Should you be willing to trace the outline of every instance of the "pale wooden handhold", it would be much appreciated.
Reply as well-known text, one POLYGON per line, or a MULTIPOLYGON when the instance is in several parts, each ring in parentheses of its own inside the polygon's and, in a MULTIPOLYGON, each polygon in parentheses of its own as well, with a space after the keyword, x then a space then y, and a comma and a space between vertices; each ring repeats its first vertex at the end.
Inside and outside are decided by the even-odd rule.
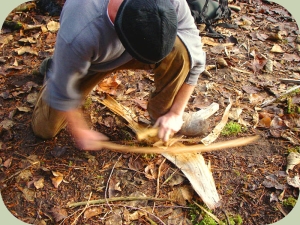
POLYGON ((208 123, 207 119, 212 115, 219 110, 219 104, 215 103, 212 103, 211 105, 204 109, 200 110, 196 112, 184 113, 183 118, 184 122, 180 131, 179 132, 180 134, 188 136, 198 136, 207 132, 208 128, 208 123))

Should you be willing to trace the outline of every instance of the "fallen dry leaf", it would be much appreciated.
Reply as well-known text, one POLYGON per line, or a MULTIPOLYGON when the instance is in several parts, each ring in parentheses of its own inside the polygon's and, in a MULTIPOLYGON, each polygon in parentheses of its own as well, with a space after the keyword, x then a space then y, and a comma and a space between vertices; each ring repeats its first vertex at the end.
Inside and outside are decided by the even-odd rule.
POLYGON ((269 115, 265 114, 258 114, 260 115, 259 126, 262 127, 266 128, 270 128, 272 119, 271 118, 269 115), (262 117, 260 116, 263 115, 262 117))
POLYGON ((169 198, 173 200, 178 203, 178 204, 182 206, 186 206, 187 205, 187 201, 190 202, 192 201, 194 190, 193 191, 192 187, 186 185, 182 187, 179 187, 175 189, 171 192, 168 193, 169 198))
POLYGON ((47 29, 51 32, 55 32, 59 30, 60 26, 60 24, 59 23, 54 21, 50 21, 47 25, 47 29))
POLYGON ((23 112, 30 112, 31 110, 31 108, 27 107, 17 107, 18 111, 23 112))
POLYGON ((284 50, 281 48, 282 47, 277 44, 276 44, 272 47, 271 52, 276 53, 284 53, 284 50))
POLYGON ((253 51, 252 53, 254 57, 254 59, 252 63, 252 68, 254 72, 254 73, 258 72, 263 69, 265 65, 267 62, 267 58, 260 53, 258 52, 253 51))
POLYGON ((0 44, 8 44, 12 39, 13 41, 13 35, 3 36, 1 34, 0 39, 0 44))
POLYGON ((253 94, 259 92, 260 90, 260 89, 254 86, 245 85, 242 87, 243 91, 244 91, 249 94, 253 94))
POLYGON ((112 95, 116 95, 117 93, 116 91, 121 82, 121 81, 117 79, 117 75, 115 75, 107 78, 102 81, 102 82, 98 84, 97 91, 101 92, 101 91, 112 95))
POLYGON ((11 166, 12 161, 12 157, 10 158, 8 158, 5 162, 4 160, 3 166, 7 168, 11 166))
POLYGON ((120 188, 121 181, 118 179, 120 178, 112 177, 109 182, 108 192, 108 196, 111 198, 117 196, 118 193, 122 191, 121 186, 120 188))
POLYGON ((272 119, 270 126, 270 129, 283 129, 281 128, 285 127, 284 121, 280 118, 281 117, 276 116, 272 119))
POLYGON ((36 43, 36 40, 33 39, 33 37, 25 37, 27 38, 22 38, 18 41, 20 42, 29 43, 33 44, 36 43))
POLYGON ((11 120, 7 119, 5 119, 0 123, 0 127, 4 128, 4 129, 8 130, 13 127, 15 123, 11 120))
POLYGON ((38 52, 33 49, 31 48, 33 47, 27 46, 23 46, 25 47, 21 47, 15 50, 18 54, 18 55, 22 55, 26 53, 32 54, 37 56, 38 54, 38 52))
POLYGON ((24 197, 27 201, 32 202, 35 200, 35 191, 32 190, 25 187, 25 188, 22 189, 22 192, 24 197))
POLYGON ((299 62, 300 61, 300 57, 298 55, 294 54, 292 54, 284 53, 282 59, 286 60, 287 61, 291 61, 289 62, 294 61, 299 62))
POLYGON ((87 209, 86 209, 84 213, 84 219, 87 220, 93 217, 102 213, 102 209, 99 207, 92 207, 87 209))
POLYGON ((58 189, 58 187, 61 183, 63 180, 63 174, 62 174, 59 172, 52 171, 52 173, 54 177, 51 178, 52 183, 56 189, 57 187, 58 189))
POLYGON ((40 189, 44 187, 44 178, 42 178, 38 179, 38 180, 34 182, 34 185, 36 189, 40 189))
POLYGON ((277 176, 273 175, 268 175, 270 176, 266 176, 265 179, 262 184, 266 187, 269 188, 276 188, 278 190, 284 190, 284 185, 280 184, 277 180, 277 176))
POLYGON ((57 177, 53 177, 51 178, 52 184, 53 184, 55 188, 59 188, 58 187, 61 183, 63 181, 63 177, 59 177, 61 176, 57 177))
POLYGON ((149 179, 157 179, 157 174, 158 176, 157 172, 158 172, 156 167, 155 167, 154 163, 150 163, 145 169, 145 176, 149 179))
POLYGON ((298 174, 296 175, 292 178, 291 177, 287 177, 287 180, 288 184, 294 187, 299 188, 300 191, 300 179, 298 174))
POLYGON ((294 152, 290 152, 288 156, 287 157, 287 164, 286 171, 288 174, 289 170, 293 170, 293 169, 296 165, 300 164, 300 153, 294 152))
POLYGON ((58 222, 66 218, 68 215, 67 211, 64 209, 62 209, 58 207, 53 207, 51 210, 51 212, 56 222, 58 222))
POLYGON ((137 88, 128 88, 125 93, 125 94, 129 94, 137 90, 135 89, 137 88))
POLYGON ((135 97, 134 102, 136 102, 142 109, 146 110, 147 108, 148 101, 142 99, 136 98, 135 97))

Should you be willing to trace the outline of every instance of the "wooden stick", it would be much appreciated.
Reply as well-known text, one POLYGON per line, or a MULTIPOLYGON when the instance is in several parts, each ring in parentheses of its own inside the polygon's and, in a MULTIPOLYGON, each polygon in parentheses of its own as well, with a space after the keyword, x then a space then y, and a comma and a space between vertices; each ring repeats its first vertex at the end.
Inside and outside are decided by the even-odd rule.
POLYGON ((115 197, 113 198, 101 199, 86 201, 80 202, 68 203, 67 205, 69 208, 76 207, 89 204, 89 205, 98 204, 106 203, 107 201, 111 202, 120 201, 132 201, 141 200, 158 201, 169 201, 174 202, 174 200, 165 198, 161 198, 147 197, 115 197))
POLYGON ((263 108, 271 104, 277 100, 278 99, 284 96, 285 95, 290 93, 300 88, 300 85, 296 86, 292 88, 291 88, 285 92, 277 96, 277 97, 270 100, 267 100, 262 103, 261 106, 263 108))
POLYGON ((236 139, 227 141, 220 142, 208 145, 209 146, 201 145, 196 145, 176 147, 166 147, 162 148, 154 147, 137 147, 131 146, 121 145, 106 141, 96 141, 96 145, 97 143, 99 145, 99 149, 104 148, 110 149, 110 150, 118 152, 143 153, 154 154, 169 153, 176 154, 202 152, 214 151, 219 150, 223 150, 227 148, 230 148, 244 146, 257 141, 261 138, 257 134, 256 136, 246 137, 236 139))
POLYGON ((297 79, 280 79, 281 82, 285 83, 289 83, 300 84, 300 80, 299 79, 295 80, 297 79))
POLYGON ((237 12, 241 11, 241 7, 239 7, 234 5, 228 4, 228 7, 233 10, 237 12))

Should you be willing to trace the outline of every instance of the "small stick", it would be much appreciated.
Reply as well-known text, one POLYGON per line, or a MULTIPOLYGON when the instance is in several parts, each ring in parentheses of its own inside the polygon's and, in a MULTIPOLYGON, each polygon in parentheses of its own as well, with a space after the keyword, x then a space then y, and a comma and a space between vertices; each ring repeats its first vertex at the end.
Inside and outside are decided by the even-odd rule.
POLYGON ((35 161, 37 162, 34 162, 30 165, 19 171, 9 177, 3 181, 1 182, 3 183, 7 181, 21 173, 22 171, 26 170, 32 166, 39 163, 39 161, 35 161))
POLYGON ((203 207, 194 201, 193 202, 193 203, 206 213, 212 218, 213 218, 219 225, 221 221, 213 214, 211 213, 203 207))
POLYGON ((300 88, 300 85, 296 86, 292 88, 281 94, 275 98, 266 101, 261 104, 261 107, 265 107, 271 104, 277 100, 278 99, 285 95, 290 93, 300 88))
POLYGON ((169 180, 171 180, 172 177, 177 173, 179 169, 176 169, 164 182, 161 186, 165 185, 169 180))
POLYGON ((243 70, 233 67, 230 67, 231 69, 237 71, 238 72, 245 73, 250 75, 254 74, 253 73, 243 70))
MULTIPOLYGON (((110 175, 108 179, 105 191, 105 199, 107 199, 107 192, 111 177, 113 173, 115 167, 122 155, 120 155, 113 167, 111 171, 110 175)), ((107 204, 110 208, 112 211, 112 209, 108 201, 107 200, 107 204)))
POLYGON ((239 7, 234 5, 228 4, 228 7, 233 10, 237 12, 241 11, 241 7, 239 7))
POLYGON ((108 202, 125 201, 132 201, 141 200, 158 201, 169 201, 174 202, 174 200, 170 199, 163 198, 145 197, 114 197, 112 198, 100 199, 88 201, 78 202, 73 203, 69 203, 66 205, 70 208, 76 207, 89 204, 91 205, 94 204, 102 204, 108 202))
POLYGON ((92 191, 89 196, 88 202, 87 203, 84 208, 81 212, 75 219, 72 223, 71 225, 75 224, 74 225, 78 222, 77 221, 79 218, 85 211, 88 207, 89 206, 89 202, 91 198, 92 194, 92 191))
POLYGON ((285 83, 289 83, 300 84, 300 80, 298 79, 299 80, 293 79, 280 79, 281 82, 285 83))
POLYGON ((165 157, 164 159, 160 165, 158 169, 158 171, 157 184, 156 193, 155 197, 157 198, 159 194, 159 186, 160 188, 159 184, 160 178, 159 180, 160 177, 162 165, 165 163, 166 159, 165 157))

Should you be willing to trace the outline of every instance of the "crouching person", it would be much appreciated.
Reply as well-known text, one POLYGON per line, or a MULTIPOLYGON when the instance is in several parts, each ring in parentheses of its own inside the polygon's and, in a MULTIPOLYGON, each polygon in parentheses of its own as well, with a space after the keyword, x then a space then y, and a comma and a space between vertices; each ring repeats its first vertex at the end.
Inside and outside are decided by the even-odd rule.
POLYGON ((184 110, 197 82, 199 74, 204 70, 205 62, 205 54, 202 49, 201 39, 188 6, 185 0, 90 0, 82 4, 81 0, 66 1, 61 14, 60 21, 61 26, 57 36, 55 51, 52 57, 43 61, 39 70, 45 77, 44 85, 41 90, 32 116, 32 129, 37 136, 47 139, 55 137, 66 125, 73 136, 78 147, 85 150, 99 150, 99 144, 94 144, 108 139, 104 134, 91 130, 84 119, 79 107, 85 98, 96 85, 108 75, 117 70, 132 69, 153 69, 155 90, 151 95, 148 104, 149 115, 159 129, 158 137, 165 141, 169 140, 170 135, 179 131, 182 127, 184 110))

